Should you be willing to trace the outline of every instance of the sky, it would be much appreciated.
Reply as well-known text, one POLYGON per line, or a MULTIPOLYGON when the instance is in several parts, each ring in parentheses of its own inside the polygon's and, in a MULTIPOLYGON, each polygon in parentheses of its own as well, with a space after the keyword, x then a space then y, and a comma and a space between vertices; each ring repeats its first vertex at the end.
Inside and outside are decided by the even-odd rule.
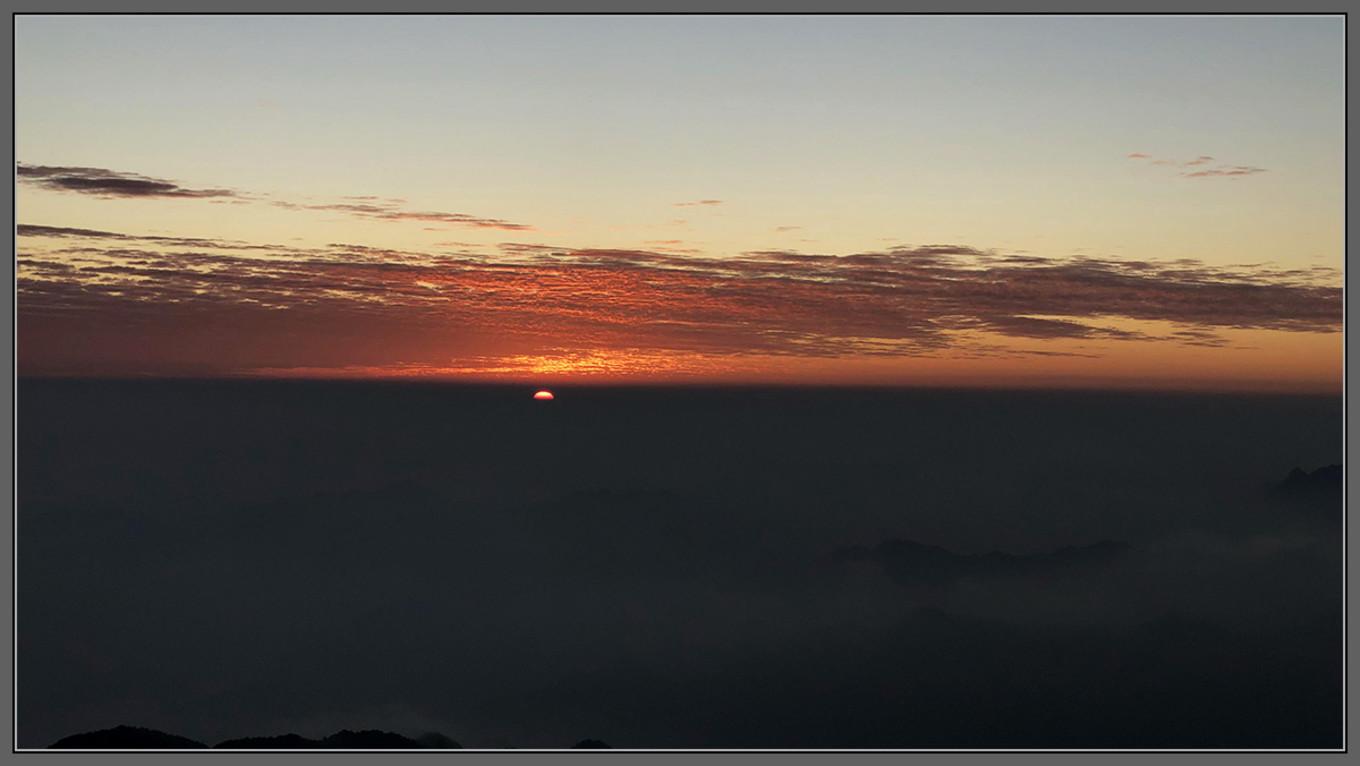
POLYGON ((21 376, 398 377, 564 383, 643 381, 1338 391, 1341 382, 1344 243, 1344 22, 1340 17, 520 16, 20 16, 15 20, 18 358, 21 376))

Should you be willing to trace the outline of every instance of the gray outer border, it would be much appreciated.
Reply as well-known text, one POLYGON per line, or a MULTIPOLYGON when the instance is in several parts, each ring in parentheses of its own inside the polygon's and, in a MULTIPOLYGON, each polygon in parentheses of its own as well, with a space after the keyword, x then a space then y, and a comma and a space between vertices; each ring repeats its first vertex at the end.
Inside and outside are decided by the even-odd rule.
MULTIPOLYGON (((82 0, 53 8, 29 0, 9 9, 11 14, 44 13, 366 13, 717 13, 1050 14, 1203 15, 1214 14, 1345 15, 1347 7, 1337 7, 1287 11, 1252 0, 1200 2, 1193 10, 1166 0, 1135 11, 1105 2, 1078 7, 1066 4, 1043 8, 1011 0, 961 0, 952 2, 862 0, 851 9, 827 10, 827 3, 810 0, 749 0, 737 9, 714 0, 679 2, 663 0, 626 4, 611 0, 583 3, 537 0, 506 5, 490 0, 437 4, 427 0, 410 0, 378 12, 354 0, 326 3, 315 0, 295 0, 282 12, 277 4, 255 0, 232 3, 229 10, 221 2, 142 0, 132 9, 113 0, 82 0)), ((1251 754, 1254 760, 1290 762, 1301 755, 1337 753, 1293 751, 1040 751, 1036 752, 824 751, 749 752, 727 751, 648 752, 628 751, 418 751, 403 753, 377 751, 241 752, 93 752, 13 751, 0 751, 0 757, 40 756, 59 763, 97 757, 128 764, 203 759, 267 759, 297 758, 315 763, 334 756, 350 762, 382 762, 397 755, 458 757, 461 762, 520 763, 561 755, 578 763, 607 759, 617 762, 673 763, 683 759, 734 760, 775 764, 791 757, 801 763, 836 762, 843 758, 869 759, 880 762, 910 758, 969 762, 994 756, 1044 764, 1052 757, 1076 756, 1087 762, 1118 762, 1176 754, 1225 762, 1251 754)), ((2 379, 10 403, 5 424, 11 434, 2 471, 10 492, 11 525, 3 525, 0 544, 12 556, 6 578, 18 573, 13 554, 17 496, 14 480, 16 461, 16 309, 13 290, 4 293, 6 331, 10 341, 10 374, 2 379)), ((1356 617, 1352 608, 1356 570, 1348 565, 1352 528, 1343 526, 1347 553, 1345 600, 1346 659, 1344 663, 1346 720, 1345 749, 1350 744, 1349 693, 1356 672, 1349 661, 1349 642, 1356 617)), ((16 664, 4 664, 3 676, 12 693, 6 702, 9 747, 13 748, 16 693, 13 674, 16 664)), ((3 583, 11 601, 5 617, 7 634, 15 636, 14 580, 3 583)), ((13 25, 3 60, 11 86, 11 114, 13 119, 13 25)), ((1343 426, 1348 438, 1355 415, 1346 407, 1343 426)), ((1343 364, 1344 398, 1349 399, 1350 383, 1343 364)), ((12 218, 17 219, 13 183, 10 188, 12 218)), ((1348 95, 1350 75, 1349 58, 1344 54, 1348 95)), ((1347 97, 1346 141, 1349 146, 1349 101, 1347 97)), ((1349 359, 1349 342, 1345 340, 1343 325, 1344 358, 1349 359)), ((1348 189, 1351 164, 1347 150, 1346 173, 1348 189)), ((14 151, 14 121, 10 119, 11 144, 14 151)), ((1348 193, 1345 200, 1347 224, 1350 210, 1348 193)), ((1348 251, 1349 226, 1344 235, 1348 251)), ((1350 470, 1348 464, 1345 480, 1348 487, 1350 470)), ((1350 504, 1347 492, 1346 509, 1349 518, 1350 504)))

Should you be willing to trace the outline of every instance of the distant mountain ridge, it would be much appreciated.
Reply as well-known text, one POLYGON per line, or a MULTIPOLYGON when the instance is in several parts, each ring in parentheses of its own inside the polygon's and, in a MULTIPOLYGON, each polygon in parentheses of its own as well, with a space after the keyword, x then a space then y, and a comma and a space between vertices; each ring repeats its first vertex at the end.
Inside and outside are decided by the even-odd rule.
POLYGON ((1322 502, 1339 501, 1343 492, 1344 482, 1343 465, 1334 464, 1321 467, 1309 472, 1297 467, 1293 468, 1284 479, 1271 487, 1270 492, 1271 496, 1278 499, 1288 500, 1322 502))

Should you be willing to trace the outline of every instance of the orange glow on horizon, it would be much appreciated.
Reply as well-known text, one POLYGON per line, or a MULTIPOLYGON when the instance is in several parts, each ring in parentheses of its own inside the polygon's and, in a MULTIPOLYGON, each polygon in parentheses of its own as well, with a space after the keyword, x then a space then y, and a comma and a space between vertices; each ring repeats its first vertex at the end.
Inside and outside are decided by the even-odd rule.
POLYGON ((166 244, 151 239, 146 250, 129 251, 122 235, 30 226, 19 254, 19 369, 26 375, 425 379, 528 383, 692 383, 1333 391, 1340 387, 1342 352, 1340 272, 1329 267, 1283 272, 1267 264, 1216 267, 1182 260, 1155 268, 1138 261, 1009 255, 951 244, 837 256, 764 251, 723 258, 674 256, 651 251, 592 250, 444 256, 339 245, 311 249, 229 242, 166 244), (68 250, 72 237, 89 243, 68 250))
POLYGON ((503 384, 552 381, 560 384, 842 385, 947 387, 954 388, 1022 388, 1221 391, 1337 394, 1341 389, 1341 334, 1243 332, 1233 337, 1240 347, 1211 349, 1130 342, 1097 358, 1080 355, 1082 343, 1059 341, 1053 351, 1071 351, 1073 355, 1028 355, 1022 347, 1009 356, 930 355, 915 357, 873 356, 805 357, 617 349, 466 359, 461 362, 252 369, 247 378, 417 380, 503 384))

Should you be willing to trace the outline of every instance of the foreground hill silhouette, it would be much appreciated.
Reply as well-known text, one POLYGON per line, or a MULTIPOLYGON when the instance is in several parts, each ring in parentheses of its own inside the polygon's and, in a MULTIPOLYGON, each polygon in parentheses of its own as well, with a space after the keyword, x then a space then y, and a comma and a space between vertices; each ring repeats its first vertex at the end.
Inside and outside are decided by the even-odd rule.
POLYGON ((49 749, 207 749, 207 745, 190 739, 147 728, 121 725, 113 728, 77 734, 66 737, 51 745, 49 749))
MULTIPOLYGON (((462 745, 445 735, 431 732, 414 739, 396 733, 378 730, 342 730, 322 739, 311 739, 294 733, 272 736, 238 738, 224 741, 215 745, 214 749, 460 749, 462 745)), ((147 728, 122 725, 112 728, 68 736, 51 745, 49 749, 207 749, 208 745, 194 740, 147 728)))
MULTIPOLYGON (((212 749, 257 749, 261 750, 306 749, 382 750, 417 749, 462 749, 462 745, 442 733, 428 732, 414 739, 396 733, 379 730, 352 731, 347 729, 318 740, 291 733, 273 736, 249 737, 226 740, 215 745, 212 749)), ((204 743, 149 728, 121 725, 113 728, 71 735, 51 744, 48 749, 209 749, 204 743)), ((609 749, 610 745, 600 740, 587 738, 575 743, 570 749, 609 749)))
POLYGON ((610 749, 610 746, 601 740, 593 739, 585 739, 572 746, 572 749, 610 749))
POLYGON ((214 745, 215 749, 310 749, 323 747, 321 741, 290 733, 276 736, 256 737, 250 737, 227 740, 214 745))

